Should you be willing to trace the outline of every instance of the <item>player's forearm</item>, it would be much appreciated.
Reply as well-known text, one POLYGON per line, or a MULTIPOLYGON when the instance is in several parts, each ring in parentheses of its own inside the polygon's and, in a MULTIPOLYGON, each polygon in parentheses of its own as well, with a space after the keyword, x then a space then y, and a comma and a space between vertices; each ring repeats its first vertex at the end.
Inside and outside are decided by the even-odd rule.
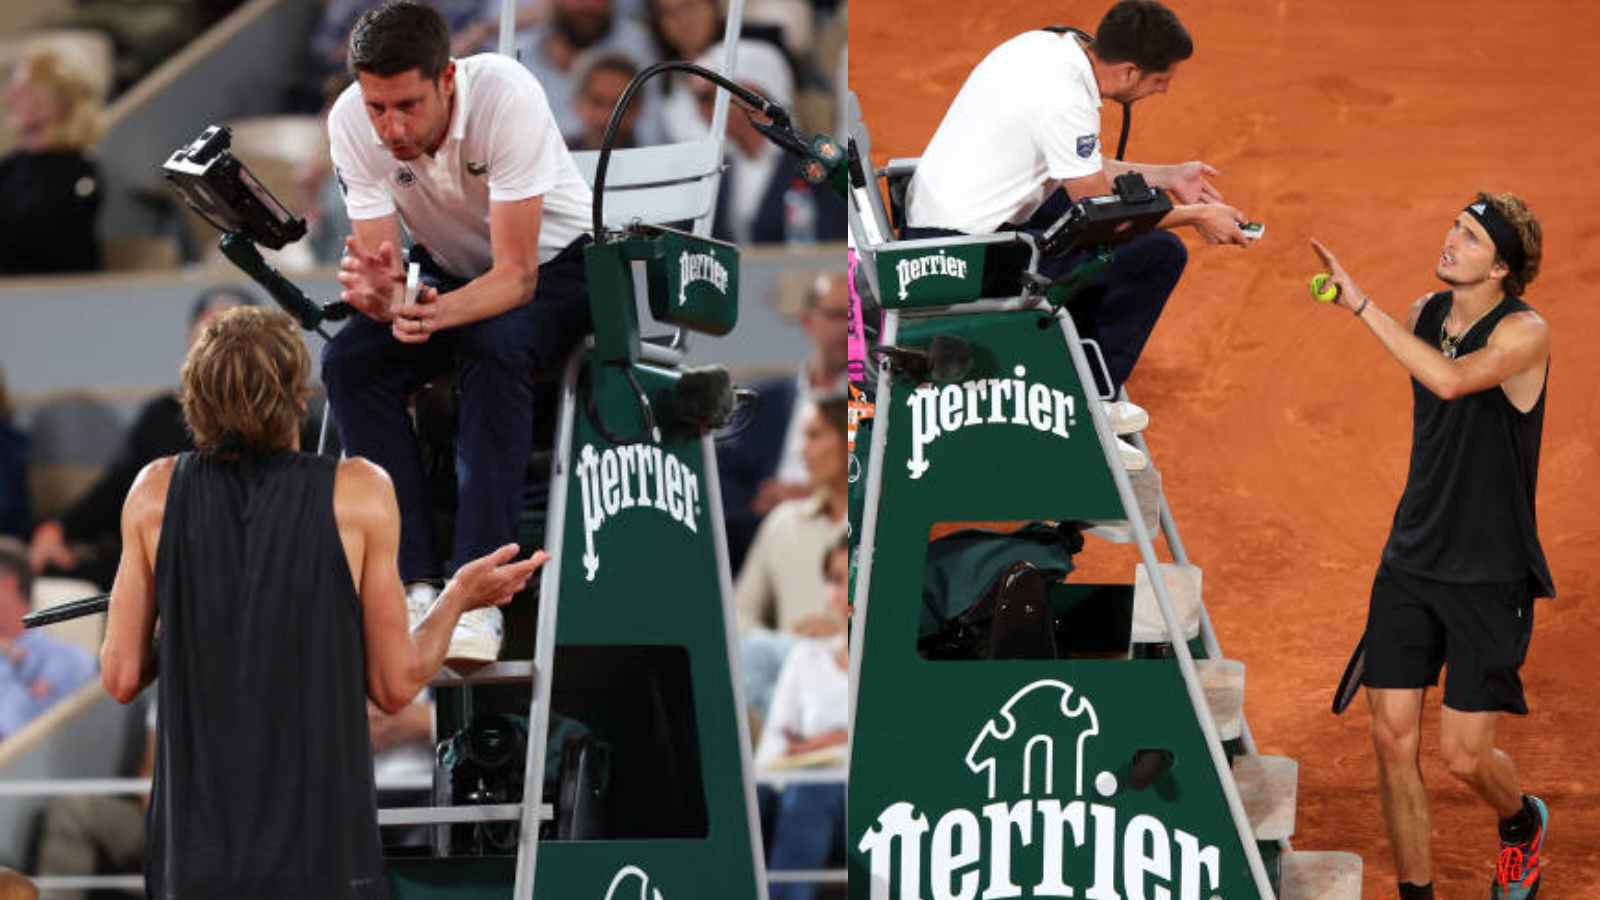
POLYGON ((447 304, 443 328, 457 327, 488 319, 530 302, 537 283, 537 268, 532 266, 496 265, 487 272, 457 290, 441 295, 440 302, 447 304))
POLYGON ((153 637, 147 645, 139 648, 129 648, 108 637, 102 646, 100 657, 101 681, 106 691, 120 703, 129 703, 154 681, 159 673, 159 653, 157 639, 153 637))
POLYGON ((1358 316, 1402 366, 1431 392, 1444 399, 1451 399, 1459 394, 1459 381, 1455 364, 1435 349, 1418 338, 1374 303, 1367 302, 1358 316))
POLYGON ((409 703, 443 666, 454 629, 464 609, 460 598, 451 587, 447 586, 423 620, 411 631, 411 638, 414 650, 413 663, 409 668, 405 693, 405 702, 409 703))

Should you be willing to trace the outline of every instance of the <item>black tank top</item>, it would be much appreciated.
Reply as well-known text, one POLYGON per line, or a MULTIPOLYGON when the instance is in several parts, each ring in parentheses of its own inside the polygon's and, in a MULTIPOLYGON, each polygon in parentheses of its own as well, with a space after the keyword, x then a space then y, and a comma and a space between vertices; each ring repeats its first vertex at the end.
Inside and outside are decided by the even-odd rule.
POLYGON ((179 456, 170 484, 154 569, 160 633, 156 767, 147 827, 147 895, 158 900, 284 900, 288 898, 385 898, 387 893, 381 859, 368 725, 361 609, 333 514, 335 460, 286 451, 231 463, 193 452, 179 456))
MULTIPOLYGON (((1414 407, 1413 444, 1407 484, 1398 507, 1383 558, 1393 567, 1435 580, 1454 583, 1512 582, 1528 579, 1535 596, 1555 596, 1554 586, 1536 530, 1535 491, 1548 380, 1548 367, 1537 403, 1526 414, 1515 408, 1499 385, 1450 401, 1442 400, 1413 378, 1414 407)), ((1499 322, 1509 314, 1532 309, 1518 298, 1507 296, 1461 336, 1458 357, 1482 349, 1499 322)), ((1441 326, 1452 305, 1451 293, 1442 291, 1426 301, 1413 333, 1431 346, 1439 346, 1441 326)))

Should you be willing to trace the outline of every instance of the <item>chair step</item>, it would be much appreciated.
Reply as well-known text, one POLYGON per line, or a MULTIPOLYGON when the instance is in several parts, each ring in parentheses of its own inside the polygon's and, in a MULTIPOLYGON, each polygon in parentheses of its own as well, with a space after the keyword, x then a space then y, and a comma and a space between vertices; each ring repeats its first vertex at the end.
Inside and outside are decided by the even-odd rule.
MULTIPOLYGON (((518 803, 505 804, 416 807, 392 807, 378 810, 378 821, 380 825, 403 825, 461 823, 477 823, 501 821, 519 821, 522 815, 522 805, 518 803)), ((553 820, 553 804, 545 803, 540 805, 539 816, 540 820, 553 820)))
POLYGON ((1256 839, 1262 841, 1284 841, 1294 834, 1298 775, 1298 761, 1287 757, 1246 754, 1236 757, 1232 764, 1232 770, 1249 821, 1256 839))
POLYGON ((1243 723, 1243 706, 1245 682, 1245 666, 1242 661, 1225 659, 1194 660, 1206 700, 1218 729, 1220 738, 1225 741, 1238 739, 1242 735, 1243 723))
POLYGON ((1347 852, 1319 851, 1289 851, 1281 857, 1281 871, 1278 894, 1279 900, 1360 900, 1362 893, 1363 860, 1359 855, 1347 852))
POLYGON ((469 685, 479 685, 517 683, 528 684, 535 676, 536 666, 531 660, 513 661, 508 660, 490 663, 468 673, 459 673, 447 667, 441 668, 429 683, 434 687, 459 687, 469 685))
MULTIPOLYGON (((1158 469, 1152 465, 1141 471, 1128 473, 1138 509, 1148 533, 1154 538, 1160 527, 1159 513, 1162 494, 1162 478, 1158 469)), ((1084 532, 1114 543, 1130 543, 1134 541, 1133 529, 1127 520, 1096 521, 1084 532)))
MULTIPOLYGON (((1198 566, 1182 564, 1159 564, 1168 595, 1174 607, 1174 613, 1183 632, 1181 640, 1194 640, 1199 635, 1202 604, 1202 571, 1198 566)), ((1173 643, 1159 609, 1152 580, 1145 565, 1141 562, 1136 569, 1132 624, 1130 638, 1132 643, 1173 643)))

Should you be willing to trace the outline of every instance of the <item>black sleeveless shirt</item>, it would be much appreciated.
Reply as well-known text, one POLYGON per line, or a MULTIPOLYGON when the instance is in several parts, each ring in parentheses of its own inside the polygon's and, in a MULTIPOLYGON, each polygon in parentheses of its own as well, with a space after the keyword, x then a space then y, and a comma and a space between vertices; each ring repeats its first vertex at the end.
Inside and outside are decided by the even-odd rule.
POLYGON ((147 824, 146 893, 156 900, 284 900, 288 898, 385 898, 368 725, 361 609, 333 513, 334 460, 286 451, 230 463, 192 452, 179 456, 169 488, 154 569, 160 633, 156 769, 147 824))
MULTIPOLYGON (((1536 403, 1526 414, 1515 408, 1499 385, 1450 401, 1442 400, 1413 377, 1414 418, 1412 455, 1406 487, 1398 506, 1383 559, 1391 566, 1419 576, 1450 583, 1529 582, 1533 596, 1555 597, 1555 589, 1537 533, 1535 510, 1536 481, 1548 381, 1547 377, 1536 403)), ((1508 295, 1461 336, 1457 356, 1481 350, 1500 321, 1512 313, 1532 310, 1521 299, 1508 295)), ((1442 291, 1427 300, 1416 322, 1415 336, 1432 346, 1439 346, 1441 326, 1452 305, 1452 294, 1442 291)))

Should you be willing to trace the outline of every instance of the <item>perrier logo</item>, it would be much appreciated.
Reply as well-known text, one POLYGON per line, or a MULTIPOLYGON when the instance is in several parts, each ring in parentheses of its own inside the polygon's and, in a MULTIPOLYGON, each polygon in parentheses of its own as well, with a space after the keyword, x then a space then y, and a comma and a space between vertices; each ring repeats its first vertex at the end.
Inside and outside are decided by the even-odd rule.
POLYGON ((911 480, 919 480, 929 468, 928 449, 938 438, 976 425, 1004 425, 1023 426, 1068 440, 1076 423, 1076 397, 1046 384, 1026 381, 1027 368, 1018 364, 1013 370, 1014 378, 976 379, 940 387, 924 384, 907 396, 906 405, 910 408, 912 423, 912 450, 906 462, 911 480))
POLYGON ((719 293, 727 294, 729 274, 727 270, 712 253, 692 253, 686 250, 679 254, 679 281, 678 302, 681 307, 687 302, 687 288, 693 283, 702 281, 711 284, 719 293))
POLYGON ((968 262, 957 256, 948 256, 943 249, 936 254, 929 254, 918 257, 902 259, 896 263, 895 269, 899 283, 899 298, 903 301, 907 299, 911 285, 922 278, 937 275, 963 280, 968 277, 968 262))
POLYGON ((698 533, 698 521, 702 512, 700 475, 694 468, 656 445, 625 445, 597 451, 592 444, 584 444, 574 470, 579 478, 585 543, 582 559, 587 582, 594 581, 601 562, 596 545, 596 535, 611 518, 629 511, 656 510, 694 533, 698 533))
POLYGON ((1193 900, 1221 895, 1220 848, 1146 813, 1119 822, 1119 808, 1110 801, 1120 788, 1115 772, 1099 771, 1090 786, 1085 783, 1085 748, 1101 731, 1094 705, 1065 682, 1046 677, 1018 689, 978 731, 962 761, 981 786, 982 805, 952 808, 936 814, 904 801, 888 804, 855 846, 867 856, 872 900, 923 900, 925 876, 932 897, 989 898, 1039 897, 1120 900, 1127 898, 1171 898, 1193 900), (1038 873, 1033 884, 1018 884, 1023 872, 1038 873))

